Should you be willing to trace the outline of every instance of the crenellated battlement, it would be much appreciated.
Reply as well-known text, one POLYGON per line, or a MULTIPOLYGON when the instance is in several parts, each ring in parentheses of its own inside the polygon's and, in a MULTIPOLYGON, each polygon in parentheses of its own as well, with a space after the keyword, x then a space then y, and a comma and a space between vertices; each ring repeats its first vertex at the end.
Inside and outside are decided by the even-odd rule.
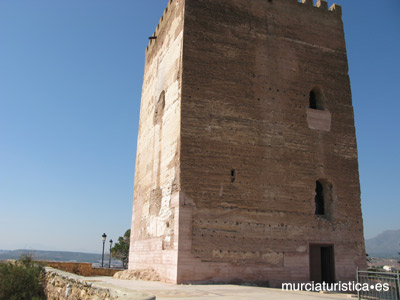
MULTIPOLYGON (((328 2, 325 0, 318 0, 314 6, 314 0, 272 0, 275 1, 286 1, 290 3, 303 5, 307 7, 318 8, 330 12, 338 18, 342 18, 342 8, 340 5, 334 4, 328 7, 328 2)), ((153 33, 146 48, 147 52, 151 46, 156 43, 157 37, 163 25, 163 23, 167 17, 172 11, 172 4, 178 0, 169 0, 167 6, 164 11, 162 16, 160 19, 155 31, 153 33)))
POLYGON ((164 21, 167 17, 172 11, 172 3, 176 1, 177 0, 169 0, 168 3, 168 4, 163 13, 163 14, 160 19, 155 31, 153 33, 151 37, 153 37, 153 39, 150 39, 147 48, 146 46, 146 51, 148 51, 150 46, 156 42, 156 39, 160 31, 164 21))
POLYGON ((306 5, 304 6, 314 7, 322 9, 328 10, 333 13, 336 14, 337 17, 341 17, 342 15, 342 9, 340 5, 334 4, 329 8, 328 7, 328 2, 324 0, 317 0, 315 7, 314 4, 314 0, 301 0, 301 2, 300 2, 297 0, 292 0, 302 4, 306 5))

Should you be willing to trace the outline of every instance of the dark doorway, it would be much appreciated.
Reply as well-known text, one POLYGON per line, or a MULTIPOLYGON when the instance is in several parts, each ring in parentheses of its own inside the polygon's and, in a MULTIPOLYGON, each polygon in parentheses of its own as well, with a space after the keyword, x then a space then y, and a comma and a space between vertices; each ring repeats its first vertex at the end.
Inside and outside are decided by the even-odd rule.
POLYGON ((335 281, 334 253, 333 245, 325 245, 317 244, 319 245, 312 244, 310 247, 310 280, 319 283, 325 282, 328 283, 334 283, 335 281))

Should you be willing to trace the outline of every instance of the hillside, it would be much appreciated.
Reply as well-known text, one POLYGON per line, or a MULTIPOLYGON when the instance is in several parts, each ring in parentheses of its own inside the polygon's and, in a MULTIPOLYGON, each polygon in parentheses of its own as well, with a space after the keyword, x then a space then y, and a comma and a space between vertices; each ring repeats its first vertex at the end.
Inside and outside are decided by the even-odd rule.
MULTIPOLYGON (((10 251, 4 250, 0 250, 0 260, 13 259, 18 259, 21 255, 26 254, 31 255, 36 260, 58 261, 69 262, 67 261, 76 262, 82 262, 97 263, 101 262, 101 254, 85 253, 75 252, 53 251, 31 250, 14 250, 10 251)), ((108 255, 104 256, 108 258, 108 255)))
POLYGON ((375 237, 370 239, 366 239, 366 251, 371 257, 394 258, 400 258, 399 251, 400 253, 400 230, 387 230, 375 237))

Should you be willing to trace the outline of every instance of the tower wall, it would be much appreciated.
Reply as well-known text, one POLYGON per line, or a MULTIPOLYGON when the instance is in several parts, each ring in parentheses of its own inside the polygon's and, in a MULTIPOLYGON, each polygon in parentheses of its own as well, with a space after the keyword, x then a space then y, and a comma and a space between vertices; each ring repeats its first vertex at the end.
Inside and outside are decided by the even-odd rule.
POLYGON ((181 89, 181 77, 184 1, 170 1, 153 35, 146 50, 145 65, 141 104, 135 175, 134 199, 129 262, 129 269, 142 269, 153 268, 166 281, 176 282, 177 270, 177 255, 179 231, 178 223, 179 217, 179 182, 180 172, 179 168, 181 89))
POLYGON ((299 3, 295 0, 254 0, 250 1, 230 0, 186 0, 183 60, 181 146, 181 184, 188 221, 184 226, 193 229, 186 235, 191 245, 179 252, 178 267, 178 281, 215 280, 226 281, 235 280, 267 281, 272 285, 285 281, 310 281, 310 244, 334 245, 336 280, 354 279, 356 267, 365 267, 365 258, 361 210, 356 139, 345 43, 340 7, 335 6, 329 11, 326 2, 319 2, 316 8, 311 2, 299 3), (330 214, 322 217, 315 215, 316 180, 325 180, 332 185, 332 203, 326 204, 330 214), (323 101, 324 110, 309 109, 310 92, 317 88, 323 101))

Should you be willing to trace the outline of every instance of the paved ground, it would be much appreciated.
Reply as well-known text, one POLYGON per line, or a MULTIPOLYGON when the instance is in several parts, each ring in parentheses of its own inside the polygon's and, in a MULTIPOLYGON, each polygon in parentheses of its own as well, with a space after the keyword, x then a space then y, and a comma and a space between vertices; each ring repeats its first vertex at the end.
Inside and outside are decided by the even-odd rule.
POLYGON ((278 289, 245 286, 229 285, 174 285, 165 283, 157 282, 112 279, 112 277, 90 277, 85 280, 90 281, 99 282, 125 289, 131 289, 136 291, 155 295, 157 300, 185 299, 190 300, 252 300, 257 299, 280 300, 294 300, 319 299, 323 300, 338 299, 355 299, 351 295, 339 294, 331 294, 307 292, 289 292, 278 289))

